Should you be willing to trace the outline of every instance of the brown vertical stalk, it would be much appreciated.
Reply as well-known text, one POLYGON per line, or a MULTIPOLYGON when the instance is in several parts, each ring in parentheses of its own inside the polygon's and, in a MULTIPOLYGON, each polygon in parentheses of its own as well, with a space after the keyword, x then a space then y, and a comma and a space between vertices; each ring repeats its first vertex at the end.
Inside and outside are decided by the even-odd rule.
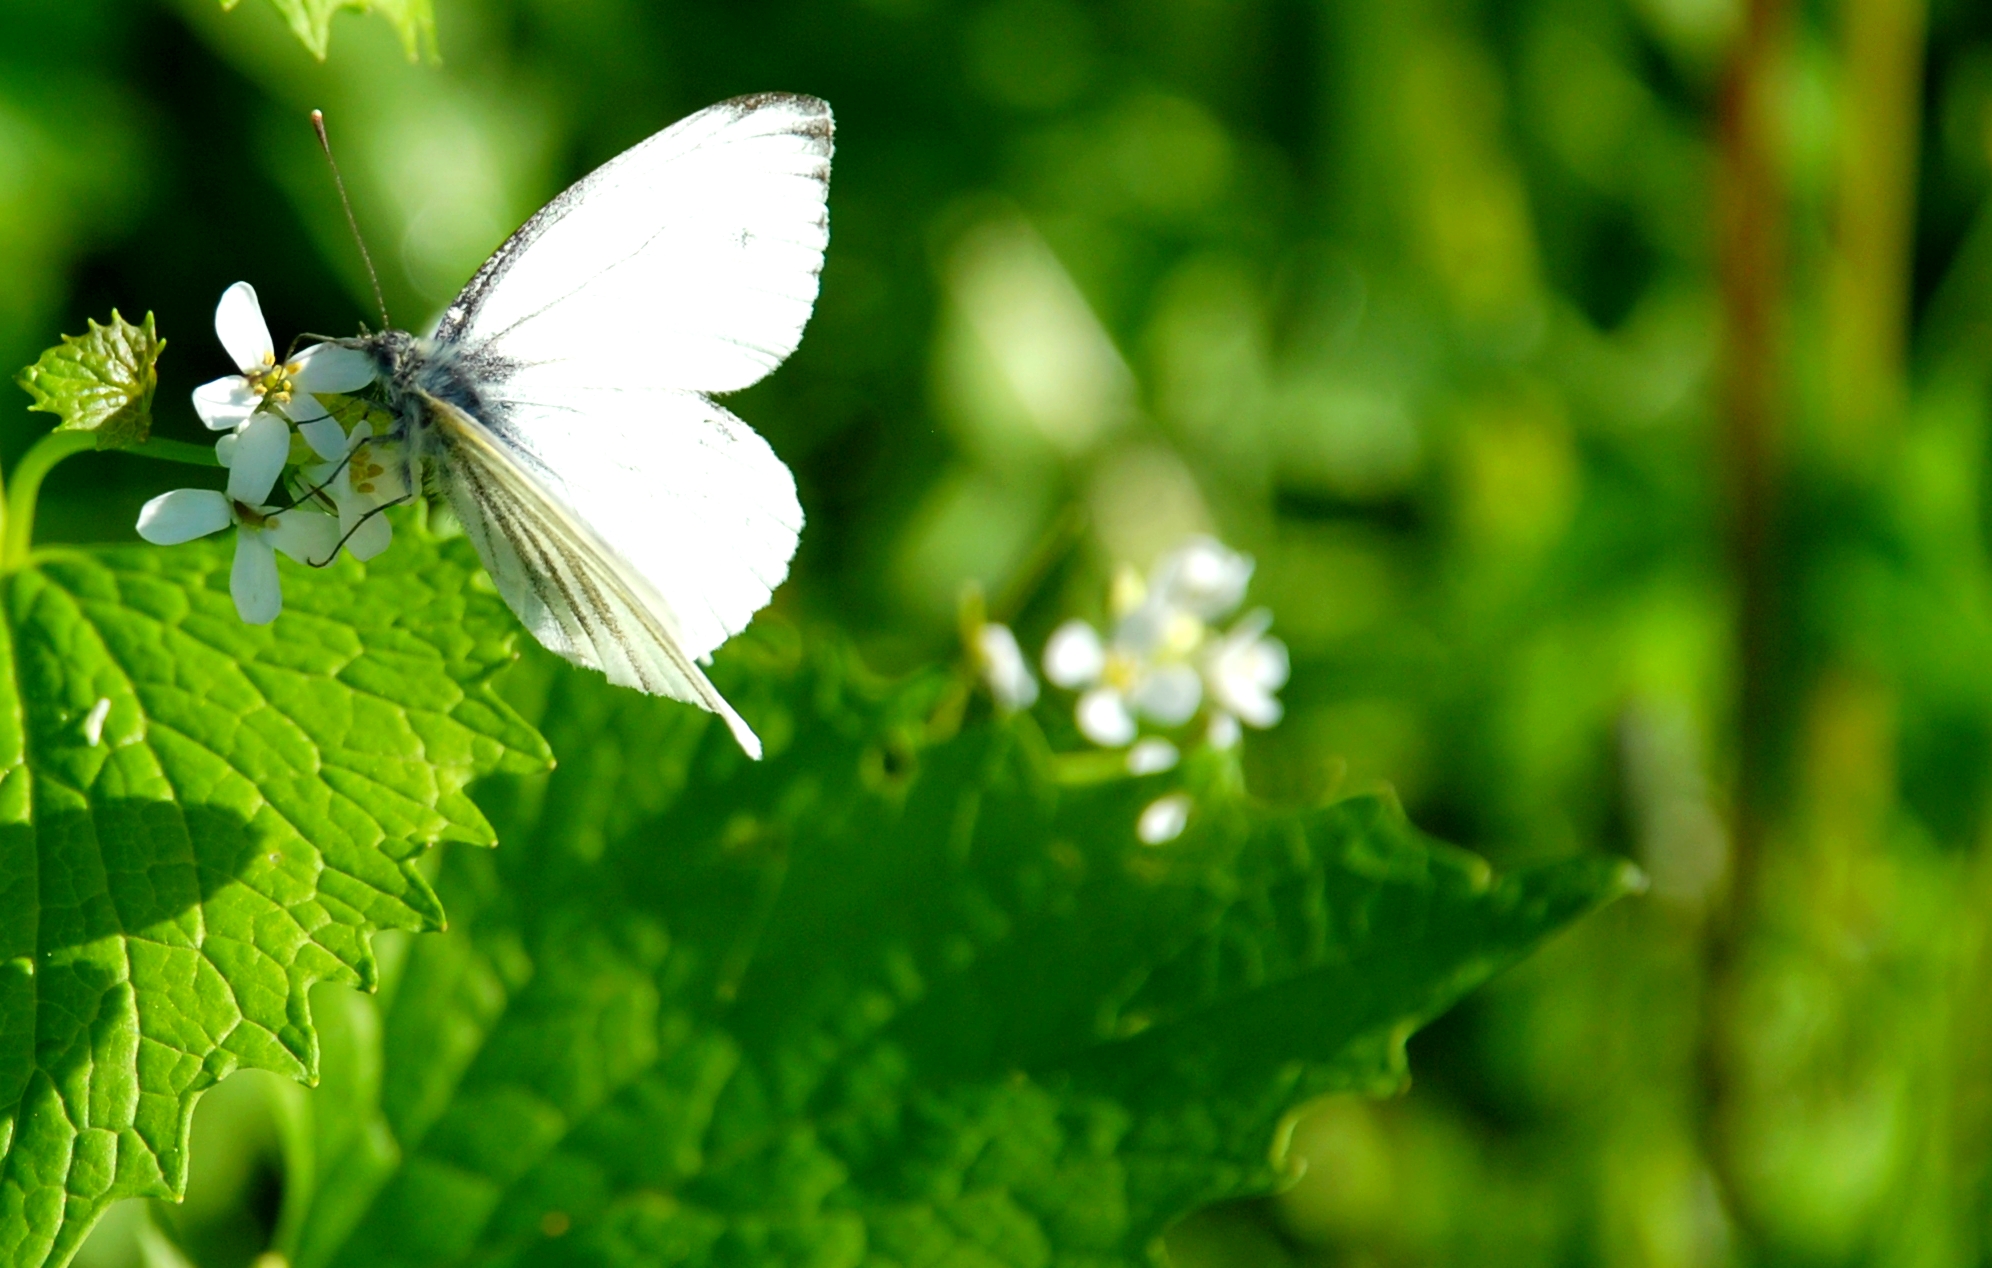
POLYGON ((1737 978, 1743 934, 1755 905, 1771 783, 1778 631, 1776 559, 1780 424, 1784 399, 1781 349, 1787 205, 1775 94, 1789 23, 1788 0, 1750 0, 1725 76, 1719 107, 1715 230, 1725 328, 1721 410, 1723 453, 1730 494, 1730 551, 1738 603, 1736 645, 1738 751, 1731 876, 1726 897, 1709 915, 1706 931, 1706 980, 1700 1043, 1701 1125, 1705 1154, 1745 1243, 1760 1243, 1730 1134, 1736 1092, 1731 1075, 1740 1016, 1737 978))

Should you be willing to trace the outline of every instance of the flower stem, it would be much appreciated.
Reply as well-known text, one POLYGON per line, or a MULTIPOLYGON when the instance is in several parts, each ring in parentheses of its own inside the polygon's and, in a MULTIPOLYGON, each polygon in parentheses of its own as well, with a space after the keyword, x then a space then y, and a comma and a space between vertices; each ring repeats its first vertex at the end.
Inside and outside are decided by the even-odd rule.
POLYGON ((7 492, 4 525, 4 540, 0 540, 0 568, 13 569, 24 563, 31 546, 35 511, 40 487, 47 473, 66 457, 95 447, 95 437, 91 432, 58 430, 48 434, 34 444, 22 458, 15 470, 7 492))
POLYGON ((214 446, 154 437, 139 444, 120 451, 137 456, 157 460, 212 467, 220 466, 214 446))
MULTIPOLYGON (((22 458, 5 493, 5 510, 0 529, 0 569, 13 569, 25 562, 32 546, 34 518, 40 487, 48 472, 67 457, 96 448, 93 432, 56 430, 42 437, 22 458)), ((120 451, 157 460, 213 467, 219 466, 214 447, 161 438, 153 438, 120 451)))

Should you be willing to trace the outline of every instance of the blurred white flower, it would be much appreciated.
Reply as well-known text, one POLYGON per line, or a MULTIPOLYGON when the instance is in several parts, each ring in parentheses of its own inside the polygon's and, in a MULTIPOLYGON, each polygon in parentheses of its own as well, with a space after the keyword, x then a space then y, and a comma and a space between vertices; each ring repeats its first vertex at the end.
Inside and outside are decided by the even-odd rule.
POLYGON ((1210 536, 1198 535, 1161 558, 1153 570, 1149 590, 1161 606, 1188 613, 1204 621, 1215 621, 1233 610, 1242 602, 1255 565, 1250 557, 1230 549, 1210 536))
POLYGON ((1274 693, 1287 683, 1291 667, 1288 651, 1281 641, 1266 634, 1273 618, 1266 609, 1256 609, 1239 620, 1228 633, 1213 639, 1200 658, 1212 704, 1211 743, 1223 749, 1237 743, 1239 722, 1257 729, 1271 728, 1281 720, 1284 708, 1274 693))
MULTIPOLYGON (((1283 709, 1275 693, 1286 683, 1290 669, 1286 646, 1266 634, 1272 618, 1263 608, 1247 614, 1227 633, 1218 633, 1211 625, 1240 606, 1255 567, 1251 558, 1201 534, 1162 556, 1147 577, 1125 565, 1115 572, 1108 601, 1114 620, 1110 639, 1083 620, 1069 620, 1054 632, 1042 656, 1045 675, 1055 685, 1082 693, 1074 710, 1079 729, 1091 742, 1112 748, 1134 743, 1145 720, 1167 728, 1182 725, 1208 705, 1207 741, 1216 748, 1233 748, 1242 734, 1241 724, 1263 729, 1279 723, 1283 709)), ((1169 768, 1177 755, 1172 745, 1168 764, 1157 766, 1162 749, 1129 756, 1129 769, 1140 774, 1169 768)))
POLYGON ((282 596, 274 553, 279 550, 302 563, 324 563, 336 547, 339 531, 337 520, 317 512, 264 505, 286 462, 290 444, 289 426, 281 419, 266 414, 248 419, 231 447, 227 493, 202 489, 178 489, 154 498, 141 509, 137 527, 141 538, 159 545, 177 544, 236 526, 237 544, 231 575, 231 593, 241 619, 250 624, 267 624, 281 612, 282 596))
POLYGON ((1010 627, 999 623, 985 623, 976 631, 974 652, 985 683, 1000 710, 1009 714, 1030 707, 1038 698, 1039 686, 1010 627))
POLYGON ((1077 618, 1061 625, 1048 641, 1042 662, 1047 676, 1056 686, 1083 691, 1074 714, 1079 729, 1089 740, 1104 747, 1121 747, 1137 738, 1140 717, 1167 726, 1179 725, 1193 716, 1202 698, 1202 684, 1194 668, 1172 653, 1167 620, 1134 620, 1139 610, 1117 624, 1114 641, 1106 644, 1091 625, 1077 618))
POLYGON ((254 288, 240 281, 225 290, 215 314, 216 333, 240 372, 200 385, 192 394, 195 410, 212 431, 238 430, 260 411, 275 410, 299 425, 301 431, 319 454, 343 452, 344 434, 314 393, 353 392, 376 378, 372 360, 360 351, 323 343, 303 350, 295 358, 280 364, 254 288))
POLYGON ((1138 839, 1149 845, 1159 845, 1174 839, 1184 831, 1192 808, 1191 798, 1185 793, 1172 793, 1159 798, 1145 807, 1138 818, 1136 827, 1138 839))
POLYGON ((1214 748, 1221 750, 1229 749, 1235 746, 1241 738, 1242 730, 1237 718, 1230 714, 1219 711, 1212 714, 1207 730, 1207 742, 1214 748))
POLYGON ((1085 621, 1076 618, 1059 625, 1048 641, 1042 658, 1043 668, 1047 678, 1056 685, 1069 689, 1078 689, 1099 680, 1105 666, 1105 649, 1096 631, 1085 621))
POLYGON ((1179 751, 1173 743, 1158 737, 1150 737, 1141 740, 1130 749, 1127 756, 1127 768, 1130 774, 1138 776, 1164 772, 1175 767, 1180 759, 1179 751))

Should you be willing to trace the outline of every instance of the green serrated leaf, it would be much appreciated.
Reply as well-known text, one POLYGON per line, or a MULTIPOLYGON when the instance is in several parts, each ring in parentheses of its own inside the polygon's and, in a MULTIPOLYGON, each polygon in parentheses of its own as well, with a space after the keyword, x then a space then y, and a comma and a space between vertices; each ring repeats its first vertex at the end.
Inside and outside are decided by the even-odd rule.
MULTIPOLYGON (((411 62, 426 54, 434 61, 437 51, 433 0, 270 0, 296 36, 315 57, 322 61, 328 55, 331 19, 341 10, 378 13, 394 27, 411 62)), ((237 0, 221 0, 223 9, 233 8, 237 0)))
POLYGON ((89 319, 85 336, 63 336, 62 343, 45 351, 36 363, 22 370, 16 381, 34 399, 29 408, 58 415, 62 419, 55 430, 92 432, 97 449, 125 448, 142 443, 150 436, 152 400, 157 386, 156 362, 167 342, 156 335, 153 313, 148 312, 140 325, 128 324, 114 308, 106 326, 89 319))
POLYGON ((449 853, 439 882, 456 922, 446 935, 419 938, 379 1003, 342 993, 335 1057, 324 1091, 298 1097, 315 1156, 279 1247, 298 1268, 472 1263, 1145 1265, 1162 1230, 1201 1203, 1271 1189, 1282 1179, 1278 1125, 1303 1101, 1334 1090, 1397 1087, 1409 1031, 1573 918, 1624 890, 1626 869, 1599 859, 1495 878, 1480 860, 1419 836, 1392 805, 1371 798, 1304 813, 1267 811, 1206 786, 1185 836, 1158 848, 1136 840, 1135 818, 1173 776, 1058 787, 1030 722, 980 724, 943 743, 923 743, 932 684, 883 691, 839 653, 799 659, 752 639, 731 654, 730 692, 769 744, 768 760, 749 764, 704 717, 553 669, 545 723, 561 764, 549 780, 493 785, 481 795, 507 839, 504 851, 449 853))
POLYGON ((238 1065, 315 1079, 319 1055, 305 992, 320 979, 370 986, 378 975, 369 939, 377 928, 440 928, 443 911, 417 860, 437 840, 491 843, 493 829, 463 789, 477 775, 544 768, 544 742, 487 684, 510 658, 514 624, 499 603, 468 585, 476 563, 465 542, 438 543, 411 525, 377 561, 285 571, 286 612, 273 626, 245 626, 232 609, 227 543, 48 553, 0 583, 0 1261, 13 1268, 64 1263, 105 1203, 125 1195, 177 1196, 185 1184, 188 1121, 195 1096, 238 1065))

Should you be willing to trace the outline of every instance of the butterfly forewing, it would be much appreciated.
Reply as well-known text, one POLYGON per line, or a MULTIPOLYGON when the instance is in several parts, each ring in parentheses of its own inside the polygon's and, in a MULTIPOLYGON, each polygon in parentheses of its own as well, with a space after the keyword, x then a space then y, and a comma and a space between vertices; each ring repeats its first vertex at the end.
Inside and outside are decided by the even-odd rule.
POLYGON ((814 303, 828 232, 826 199, 832 144, 831 114, 825 102, 806 96, 769 94, 721 103, 681 121, 602 166, 543 209, 494 254, 444 316, 436 337, 502 360, 536 366, 570 384, 591 383, 611 374, 690 391, 727 392, 755 383, 795 350, 814 303))

